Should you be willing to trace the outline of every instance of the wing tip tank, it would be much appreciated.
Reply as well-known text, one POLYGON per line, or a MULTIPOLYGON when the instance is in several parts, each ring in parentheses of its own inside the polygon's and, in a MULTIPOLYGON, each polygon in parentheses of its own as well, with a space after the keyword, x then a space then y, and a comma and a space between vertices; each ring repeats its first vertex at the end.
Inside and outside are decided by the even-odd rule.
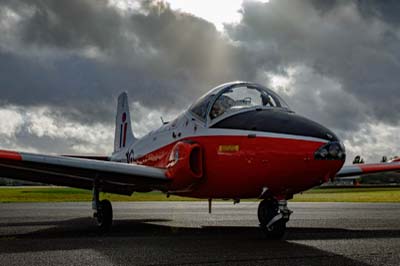
POLYGON ((363 173, 370 173, 386 171, 399 171, 400 169, 400 163, 394 162, 396 163, 388 163, 372 164, 368 164, 362 165, 364 164, 359 164, 359 166, 363 173))
POLYGON ((20 153, 12 151, 2 150, 0 150, 0 159, 11 160, 18 161, 22 161, 22 157, 20 153))

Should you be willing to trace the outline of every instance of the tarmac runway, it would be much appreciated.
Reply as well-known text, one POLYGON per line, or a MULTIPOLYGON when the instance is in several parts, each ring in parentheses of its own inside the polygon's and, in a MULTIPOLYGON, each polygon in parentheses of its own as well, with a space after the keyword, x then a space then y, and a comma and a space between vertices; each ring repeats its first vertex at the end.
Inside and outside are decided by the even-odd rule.
POLYGON ((209 215, 207 202, 168 202, 114 203, 114 225, 112 231, 104 235, 99 235, 91 214, 91 203, 10 203, 0 204, 0 265, 171 265, 360 265, 400 265, 400 204, 306 203, 288 203, 293 212, 285 238, 279 241, 265 240, 259 228, 256 214, 258 202, 243 202, 235 206, 229 202, 213 203, 213 214, 209 215))

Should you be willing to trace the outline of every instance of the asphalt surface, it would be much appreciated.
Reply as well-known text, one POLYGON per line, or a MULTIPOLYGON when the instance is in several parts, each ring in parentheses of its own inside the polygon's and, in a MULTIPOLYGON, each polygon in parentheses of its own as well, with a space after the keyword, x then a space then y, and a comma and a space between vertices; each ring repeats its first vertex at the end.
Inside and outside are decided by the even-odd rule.
POLYGON ((246 202, 235 205, 231 203, 214 203, 212 215, 208 214, 208 202, 147 202, 143 203, 114 203, 114 225, 112 231, 104 235, 100 235, 91 216, 91 203, 32 203, 0 204, 0 265, 192 265, 377 265, 400 265, 400 204, 307 203, 290 203, 289 207, 294 211, 284 240, 276 241, 264 239, 259 229, 256 215, 257 202, 246 202))

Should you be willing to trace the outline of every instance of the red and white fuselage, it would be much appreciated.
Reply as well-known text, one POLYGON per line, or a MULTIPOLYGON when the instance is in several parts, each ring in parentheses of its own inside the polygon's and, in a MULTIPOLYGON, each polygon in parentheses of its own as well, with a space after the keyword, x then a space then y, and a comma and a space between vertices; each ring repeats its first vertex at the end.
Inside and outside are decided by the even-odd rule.
MULTIPOLYGON (((132 144, 125 150, 114 155, 114 160, 130 162, 170 170, 172 182, 164 191, 169 193, 200 198, 257 198, 267 189, 275 198, 291 198, 293 194, 303 191, 327 181, 335 176, 344 163, 344 149, 340 157, 323 159, 314 157, 317 150, 331 142, 339 142, 332 132, 318 124, 293 113, 279 97, 274 94, 271 105, 251 105, 252 101, 256 101, 259 92, 264 93, 264 88, 258 85, 244 82, 233 82, 218 87, 202 97, 199 101, 173 121, 163 125, 132 144), (212 116, 213 106, 217 104, 219 98, 228 96, 233 105, 243 104, 232 111, 212 116), (205 102, 205 116, 201 117, 201 112, 196 112, 196 105, 201 105, 201 99, 205 102), (238 89, 243 90, 242 94, 234 95, 238 89), (252 94, 247 96, 244 87, 252 94), (188 153, 185 160, 182 156, 184 152, 188 153), (241 98, 231 100, 235 96, 241 98), (184 166, 175 167, 180 164, 184 166)), ((266 94, 274 93, 266 89, 266 94)))

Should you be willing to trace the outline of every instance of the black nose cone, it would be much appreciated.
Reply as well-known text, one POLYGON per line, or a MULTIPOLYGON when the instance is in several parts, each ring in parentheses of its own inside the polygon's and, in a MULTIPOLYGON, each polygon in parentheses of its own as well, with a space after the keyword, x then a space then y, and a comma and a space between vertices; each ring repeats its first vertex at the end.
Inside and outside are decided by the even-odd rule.
POLYGON ((213 125, 212 128, 237 129, 243 130, 258 131, 294 135, 318 138, 330 141, 338 141, 337 137, 333 132, 321 125, 311 120, 293 113, 285 111, 269 109, 263 109, 259 110, 253 110, 237 114, 226 118, 213 125))

